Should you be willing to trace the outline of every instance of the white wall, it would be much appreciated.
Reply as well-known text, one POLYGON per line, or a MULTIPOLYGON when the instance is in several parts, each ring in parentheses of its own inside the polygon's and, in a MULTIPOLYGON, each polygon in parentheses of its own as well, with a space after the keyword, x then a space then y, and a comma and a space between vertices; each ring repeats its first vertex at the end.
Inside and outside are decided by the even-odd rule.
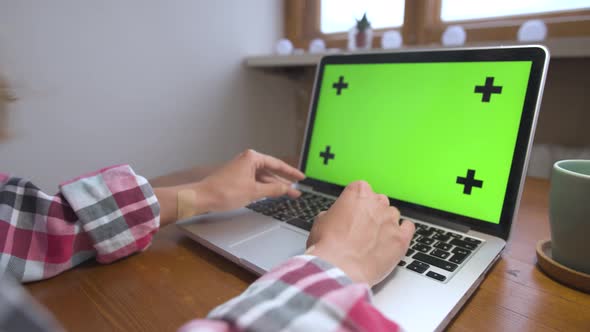
POLYGON ((129 163, 141 174, 150 177, 200 164, 221 161, 248 146, 273 154, 286 155, 295 153, 293 105, 283 103, 291 97, 290 84, 282 78, 243 68, 242 61, 246 55, 269 53, 282 32, 283 21, 282 1, 270 0, 100 0, 0 0, 0 69, 11 84, 19 101, 12 105, 10 126, 16 136, 0 146, 0 170, 31 178, 46 190, 53 191, 57 183, 110 164, 129 163))

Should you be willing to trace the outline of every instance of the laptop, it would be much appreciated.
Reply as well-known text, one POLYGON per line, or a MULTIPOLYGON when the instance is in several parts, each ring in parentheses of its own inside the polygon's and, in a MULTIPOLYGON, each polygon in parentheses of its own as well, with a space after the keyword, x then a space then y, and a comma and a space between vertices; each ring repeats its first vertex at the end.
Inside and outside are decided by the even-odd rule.
POLYGON ((386 194, 404 217, 416 223, 416 232, 409 249, 397 268, 382 282, 373 288, 375 306, 407 331, 427 331, 442 330, 474 291, 503 251, 516 217, 548 64, 548 51, 542 46, 475 48, 325 56, 318 65, 299 167, 307 178, 295 185, 304 193, 296 200, 284 197, 264 199, 230 212, 207 214, 179 222, 178 227, 193 239, 230 260, 260 275, 293 256, 304 253, 306 241, 316 213, 329 208, 347 184, 355 180, 367 180, 376 192, 386 194))

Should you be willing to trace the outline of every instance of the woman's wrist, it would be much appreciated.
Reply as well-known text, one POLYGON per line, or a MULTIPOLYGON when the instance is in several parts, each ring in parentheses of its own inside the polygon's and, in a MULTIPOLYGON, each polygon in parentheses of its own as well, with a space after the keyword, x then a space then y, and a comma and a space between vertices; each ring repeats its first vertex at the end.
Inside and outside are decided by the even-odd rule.
POLYGON ((215 204, 215 198, 206 188, 202 182, 195 183, 170 187, 162 187, 153 189, 160 204, 160 222, 162 226, 175 222, 180 219, 202 214, 209 212, 215 204))
POLYGON ((304 253, 306 254, 315 256, 341 269, 353 282, 370 284, 370 282, 360 268, 360 264, 356 264, 353 255, 346 255, 340 250, 335 250, 335 248, 326 248, 320 243, 313 245, 304 253))
POLYGON ((173 222, 177 221, 176 192, 173 187, 161 187, 159 188, 154 188, 154 192, 160 206, 160 226, 162 227, 173 222))

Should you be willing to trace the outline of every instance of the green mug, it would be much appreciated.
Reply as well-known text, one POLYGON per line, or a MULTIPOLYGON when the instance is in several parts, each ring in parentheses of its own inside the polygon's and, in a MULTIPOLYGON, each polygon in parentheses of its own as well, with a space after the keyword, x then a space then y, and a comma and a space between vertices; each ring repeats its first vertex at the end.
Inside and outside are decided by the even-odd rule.
POLYGON ((590 274, 590 160, 563 160, 555 163, 552 170, 549 205, 549 217, 551 230, 552 252, 553 259, 559 263, 580 272, 590 274))

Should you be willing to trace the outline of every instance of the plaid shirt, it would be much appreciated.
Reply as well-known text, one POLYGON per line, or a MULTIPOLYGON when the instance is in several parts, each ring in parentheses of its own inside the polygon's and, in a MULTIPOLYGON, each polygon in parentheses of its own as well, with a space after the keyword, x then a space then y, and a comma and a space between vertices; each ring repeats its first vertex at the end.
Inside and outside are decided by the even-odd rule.
MULTIPOLYGON (((10 279, 11 275, 22 281, 32 281, 51 277, 92 257, 105 264, 145 249, 159 226, 159 205, 147 180, 135 174, 129 166, 116 166, 90 174, 60 185, 60 192, 54 196, 46 195, 28 181, 0 174, 0 331, 24 330, 31 331, 53 331, 59 328, 50 316, 32 300, 26 292, 10 279)), ((198 319, 185 324, 179 331, 308 331, 312 330, 333 331, 398 331, 397 325, 387 319, 370 304, 371 292, 367 285, 353 283, 341 270, 313 256, 296 256, 266 274, 250 286, 244 293, 213 310, 206 319, 198 319)))

